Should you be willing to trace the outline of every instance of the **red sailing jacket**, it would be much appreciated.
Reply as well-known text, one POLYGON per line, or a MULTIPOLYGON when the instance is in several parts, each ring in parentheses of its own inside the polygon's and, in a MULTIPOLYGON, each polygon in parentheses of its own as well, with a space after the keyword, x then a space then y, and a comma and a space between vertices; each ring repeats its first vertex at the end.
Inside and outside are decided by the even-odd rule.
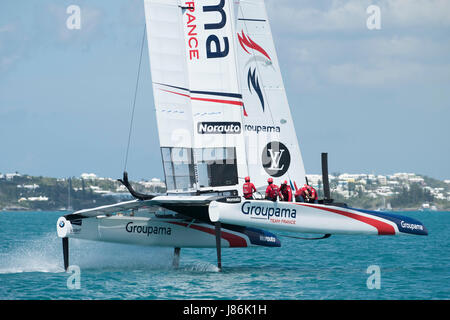
POLYGON ((292 191, 290 186, 288 185, 287 184, 285 188, 280 190, 282 195, 283 195, 283 200, 291 202, 292 200, 292 191))
POLYGON ((273 184, 269 184, 266 190, 266 197, 272 200, 276 200, 278 196, 282 197, 282 195, 280 191, 278 186, 272 183, 273 184))
POLYGON ((297 191, 295 194, 296 198, 298 196, 302 196, 305 200, 306 202, 306 195, 305 191, 308 190, 310 199, 313 201, 317 199, 317 194, 316 190, 312 187, 308 185, 305 185, 305 186, 298 190, 297 191))
POLYGON ((252 198, 253 194, 253 192, 255 192, 257 191, 253 183, 249 182, 245 182, 243 185, 243 190, 244 198, 248 199, 252 198))
POLYGON ((314 200, 316 200, 318 196, 316 190, 312 187, 309 186, 310 190, 311 199, 314 200))

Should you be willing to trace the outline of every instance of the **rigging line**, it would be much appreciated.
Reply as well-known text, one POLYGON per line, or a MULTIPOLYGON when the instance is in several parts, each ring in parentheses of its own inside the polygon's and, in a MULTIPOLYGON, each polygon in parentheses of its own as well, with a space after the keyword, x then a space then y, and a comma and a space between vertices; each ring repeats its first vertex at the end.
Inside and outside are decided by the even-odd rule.
POLYGON ((124 171, 126 171, 128 159, 129 150, 131 139, 132 130, 134 119, 135 108, 137 96, 138 86, 139 83, 141 66, 143 51, 145 40, 146 30, 146 26, 144 23, 144 30, 141 45, 139 63, 136 82, 134 96, 132 108, 132 114, 130 124, 126 154, 124 167, 124 171))

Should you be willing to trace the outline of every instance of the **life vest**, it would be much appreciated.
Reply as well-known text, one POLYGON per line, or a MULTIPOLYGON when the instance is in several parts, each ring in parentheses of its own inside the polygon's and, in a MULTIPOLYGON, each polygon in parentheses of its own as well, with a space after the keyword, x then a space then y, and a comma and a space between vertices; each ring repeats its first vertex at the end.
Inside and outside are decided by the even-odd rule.
POLYGON ((309 189, 310 197, 312 200, 316 200, 317 198, 317 193, 315 189, 313 187, 309 186, 308 185, 309 189))
POLYGON ((317 199, 317 194, 316 190, 312 187, 308 185, 305 185, 305 186, 298 190, 297 191, 295 194, 296 201, 301 201, 297 198, 300 196, 303 197, 304 201, 307 201, 306 196, 306 191, 308 191, 310 201, 313 202, 317 199))
POLYGON ((249 182, 245 182, 243 185, 243 194, 246 199, 252 198, 254 190, 255 192, 256 190, 256 189, 253 183, 249 182))
POLYGON ((283 189, 280 189, 281 193, 283 196, 283 200, 286 201, 292 201, 292 191, 290 186, 286 185, 287 186, 283 189))
POLYGON ((276 201, 278 196, 280 193, 279 188, 277 185, 273 184, 269 184, 266 190, 267 197, 271 200, 276 201))

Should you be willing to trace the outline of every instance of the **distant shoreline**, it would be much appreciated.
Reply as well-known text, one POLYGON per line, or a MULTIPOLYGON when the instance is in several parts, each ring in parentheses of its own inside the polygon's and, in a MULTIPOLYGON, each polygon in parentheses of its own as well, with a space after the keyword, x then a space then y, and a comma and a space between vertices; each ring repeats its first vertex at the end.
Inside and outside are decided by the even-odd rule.
MULTIPOLYGON (((8 174, 0 174, 0 210, 9 211, 62 211, 72 207, 74 211, 87 208, 92 208, 132 200, 131 196, 125 186, 115 179, 98 177, 94 174, 83 174, 79 177, 59 178, 23 175, 17 172, 8 174)), ((368 174, 344 174, 329 175, 330 179, 331 197, 335 202, 346 203, 349 207, 365 209, 374 211, 381 210, 396 212, 409 211, 450 211, 450 180, 441 181, 412 173, 398 173, 388 176, 368 174)), ((167 192, 165 184, 161 179, 154 178, 149 181, 130 181, 136 191, 146 194, 163 194, 167 192)), ((307 175, 310 185, 316 189, 320 198, 324 197, 321 175, 307 175)))

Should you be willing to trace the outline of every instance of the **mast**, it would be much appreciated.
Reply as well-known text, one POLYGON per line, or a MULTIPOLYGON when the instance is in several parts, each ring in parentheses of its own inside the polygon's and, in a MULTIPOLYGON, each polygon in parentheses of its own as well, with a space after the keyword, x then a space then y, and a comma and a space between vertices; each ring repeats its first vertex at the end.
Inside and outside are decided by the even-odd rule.
POLYGON ((71 197, 72 181, 70 176, 68 179, 68 206, 67 210, 70 211, 74 210, 73 209, 71 203, 71 197))

